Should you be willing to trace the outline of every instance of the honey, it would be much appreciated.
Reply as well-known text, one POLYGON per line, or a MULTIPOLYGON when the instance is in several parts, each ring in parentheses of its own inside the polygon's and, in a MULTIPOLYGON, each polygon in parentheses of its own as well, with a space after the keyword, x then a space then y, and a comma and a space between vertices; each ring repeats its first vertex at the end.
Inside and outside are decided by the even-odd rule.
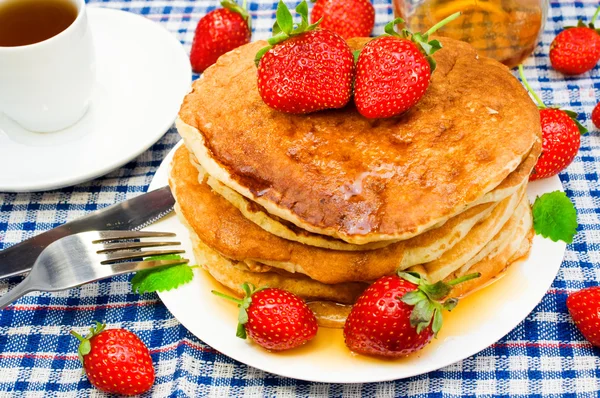
POLYGON ((476 48, 480 54, 493 58, 511 67, 516 66, 531 54, 536 47, 545 17, 545 0, 427 0, 422 2, 411 0, 394 0, 394 10, 396 15, 403 18, 406 22, 406 26, 413 32, 424 32, 436 23, 458 11, 462 12, 462 16, 443 27, 436 34, 468 42, 476 48))

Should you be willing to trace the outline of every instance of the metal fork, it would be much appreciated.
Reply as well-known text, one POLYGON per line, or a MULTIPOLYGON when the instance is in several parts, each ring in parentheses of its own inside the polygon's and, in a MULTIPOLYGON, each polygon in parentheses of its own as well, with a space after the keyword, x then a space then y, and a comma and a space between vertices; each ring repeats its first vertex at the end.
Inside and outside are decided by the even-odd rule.
POLYGON ((14 301, 26 294, 33 291, 46 291, 50 292, 64 290, 113 276, 155 267, 182 264, 188 263, 188 259, 166 260, 151 260, 143 261, 144 257, 159 255, 176 254, 185 253, 182 249, 152 250, 140 250, 144 248, 151 248, 180 245, 180 242, 168 241, 145 241, 133 242, 133 239, 173 237, 174 233, 129 231, 94 231, 76 234, 61 238, 47 246, 41 253, 35 262, 30 273, 21 283, 0 298, 0 309, 4 308, 14 301), (124 260, 139 260, 134 262, 124 260))

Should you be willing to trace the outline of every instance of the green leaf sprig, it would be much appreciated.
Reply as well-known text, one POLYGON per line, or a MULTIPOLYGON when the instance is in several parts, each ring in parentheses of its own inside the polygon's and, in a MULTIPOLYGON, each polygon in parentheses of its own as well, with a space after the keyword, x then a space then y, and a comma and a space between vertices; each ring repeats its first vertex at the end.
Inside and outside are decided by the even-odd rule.
MULTIPOLYGON (((528 82, 524 74, 524 69, 522 63, 518 67, 519 75, 523 83, 527 90, 532 96, 538 105, 538 109, 546 109, 547 107, 541 99, 535 92, 528 82)), ((587 128, 581 124, 578 120, 578 114, 574 111, 562 109, 558 107, 551 107, 551 109, 557 109, 562 111, 566 113, 574 122, 577 126, 580 134, 583 135, 588 132, 587 128)))
POLYGON ((442 325, 442 310, 446 310, 450 311, 458 304, 458 299, 454 298, 446 298, 450 293, 453 287, 458 284, 480 277, 481 273, 476 273, 465 275, 448 282, 439 281, 434 284, 430 284, 425 280, 416 272, 405 272, 399 271, 398 276, 418 286, 416 290, 407 293, 402 297, 397 298, 406 304, 414 306, 410 316, 410 325, 417 328, 417 334, 419 334, 433 322, 432 329, 436 337, 442 325))
POLYGON ((264 286, 257 289, 255 285, 246 282, 241 285, 241 287, 245 294, 244 298, 240 299, 235 298, 220 292, 214 290, 210 291, 215 295, 222 298, 229 300, 237 304, 239 308, 238 319, 238 323, 236 332, 236 336, 243 339, 247 339, 247 334, 244 326, 248 321, 248 315, 247 311, 249 307, 252 302, 252 295, 258 292, 267 288, 267 286, 264 286))
MULTIPOLYGON (((169 266, 159 267, 138 271, 131 280, 132 288, 133 292, 141 294, 146 293, 167 291, 188 283, 192 280, 194 275, 193 270, 196 266, 190 266, 187 264, 178 264, 169 266)), ((178 255, 163 255, 161 256, 154 256, 148 257, 144 260, 179 260, 183 258, 178 255)))
POLYGON ((272 37, 268 39, 269 45, 258 51, 255 57, 255 63, 257 67, 263 55, 275 45, 284 41, 291 37, 299 35, 308 31, 315 30, 321 21, 320 20, 313 24, 309 24, 308 15, 308 3, 304 0, 294 9, 301 17, 301 23, 294 23, 292 15, 288 8, 282 0, 280 0, 276 12, 276 21, 272 30, 272 37))
POLYGON ((576 210, 573 204, 563 191, 555 191, 554 192, 546 193, 536 198, 532 208, 534 230, 537 234, 555 241, 561 240, 567 243, 572 243, 578 227, 576 210))

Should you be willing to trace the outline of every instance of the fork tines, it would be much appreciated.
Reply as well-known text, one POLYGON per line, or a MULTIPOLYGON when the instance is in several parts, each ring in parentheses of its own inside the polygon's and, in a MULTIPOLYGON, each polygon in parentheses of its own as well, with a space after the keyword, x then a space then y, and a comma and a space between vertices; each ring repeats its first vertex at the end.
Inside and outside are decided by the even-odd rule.
POLYGON ((105 264, 129 260, 140 259, 151 256, 181 254, 185 252, 183 249, 171 248, 164 250, 140 250, 144 248, 152 248, 170 246, 178 246, 182 243, 175 241, 142 241, 136 242, 131 241, 106 243, 105 242, 146 238, 172 237, 176 235, 172 233, 139 231, 102 231, 98 233, 98 239, 93 240, 93 243, 98 245, 98 250, 95 252, 103 257, 101 264, 105 264))

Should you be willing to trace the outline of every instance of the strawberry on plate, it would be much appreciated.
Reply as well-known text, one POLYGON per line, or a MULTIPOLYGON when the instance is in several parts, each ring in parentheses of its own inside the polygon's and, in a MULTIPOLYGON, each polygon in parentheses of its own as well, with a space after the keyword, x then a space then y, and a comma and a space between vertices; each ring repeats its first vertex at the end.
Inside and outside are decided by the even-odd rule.
POLYGON ((190 54, 190 60, 193 70, 198 73, 202 72, 207 68, 215 63, 220 56, 242 45, 250 42, 251 32, 250 24, 251 20, 247 11, 244 7, 239 6, 234 0, 222 0, 221 3, 223 7, 212 11, 200 19, 197 25, 190 54))
POLYGON ((587 340, 595 346, 600 347, 600 287, 596 286, 585 288, 569 295, 566 302, 567 307, 570 314, 577 327, 585 338, 587 340))
POLYGON ((530 176, 530 181, 551 177, 557 174, 564 169, 572 162, 578 151, 580 146, 580 135, 587 133, 587 129, 578 122, 577 117, 577 113, 569 110, 564 110, 557 108, 548 108, 532 89, 528 83, 524 75, 523 66, 519 64, 519 72, 522 82, 538 104, 540 111, 540 119, 542 131, 542 152, 530 176))
POLYGON ((446 299, 443 303, 439 301, 446 298, 454 285, 478 277, 480 274, 470 274, 447 283, 439 282, 430 285, 416 273, 399 272, 398 275, 382 277, 366 289, 354 305, 345 323, 344 334, 346 345, 356 353, 389 357, 402 357, 417 351, 427 345, 442 327, 442 310, 452 310, 459 301, 454 298, 446 299))
POLYGON ((412 33, 405 29, 400 34, 395 31, 395 25, 404 22, 400 17, 384 26, 386 34, 368 42, 359 54, 356 69, 355 94, 355 103, 360 114, 368 118, 387 118, 403 113, 415 105, 423 96, 429 86, 431 75, 435 69, 435 62, 431 55, 442 47, 438 40, 429 40, 429 36, 444 25, 460 16, 460 13, 455 13, 438 23, 424 34, 418 33, 412 33))
POLYGON ((106 325, 96 322, 95 326, 90 328, 90 333, 84 337, 74 331, 70 333, 80 341, 78 353, 90 383, 100 390, 109 393, 124 395, 137 395, 148 391, 154 383, 155 373, 148 349, 136 335, 129 331, 122 329, 105 329, 106 325))
POLYGON ((600 6, 596 11, 590 23, 587 25, 580 19, 576 27, 567 27, 557 35, 551 44, 549 54, 550 60, 554 69, 568 75, 576 75, 584 73, 592 69, 597 64, 600 59, 600 34, 594 25, 596 19, 600 11, 600 6))
POLYGON ((256 61, 258 72, 258 89, 262 99, 269 106, 282 112, 297 114, 303 114, 326 109, 343 108, 351 98, 354 73, 354 60, 351 50, 342 37, 332 31, 319 29, 318 24, 308 25, 308 6, 305 0, 296 8, 302 19, 300 24, 294 24, 291 14, 286 5, 280 0, 277 10, 277 21, 273 29, 273 36, 268 41, 270 45, 257 52, 256 61))
POLYGON ((375 16, 375 11, 373 6, 369 0, 347 0, 343 1, 335 0, 317 0, 311 12, 311 23, 316 23, 321 20, 320 27, 335 32, 345 39, 356 37, 369 37, 374 26, 375 16))
POLYGON ((278 351, 291 349, 302 345, 315 337, 318 328, 315 315, 301 298, 296 295, 284 290, 276 288, 261 288, 257 289, 249 283, 245 283, 241 286, 246 296, 242 299, 237 299, 216 291, 211 292, 216 295, 232 301, 238 304, 239 309, 237 336, 244 339, 248 336, 257 344, 269 350, 278 351))

